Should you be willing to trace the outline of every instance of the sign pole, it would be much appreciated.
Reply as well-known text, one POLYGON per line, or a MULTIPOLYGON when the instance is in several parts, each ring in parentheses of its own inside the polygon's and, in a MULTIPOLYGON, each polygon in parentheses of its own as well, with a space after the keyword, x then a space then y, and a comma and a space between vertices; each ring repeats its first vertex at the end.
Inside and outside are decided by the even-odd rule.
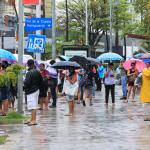
MULTIPOLYGON (((24 26, 23 22, 24 14, 24 10, 22 0, 19 0, 19 36, 18 51, 18 60, 19 64, 22 64, 23 62, 23 57, 24 45, 23 47, 24 39, 24 26)), ((23 78, 22 71, 18 77, 18 111, 19 113, 23 113, 23 78)))
POLYGON ((52 58, 54 59, 56 56, 56 7, 55 0, 52 0, 52 58))
MULTIPOLYGON (((41 18, 41 0, 39 0, 39 4, 37 5, 36 6, 36 16, 37 18, 41 18)), ((41 53, 36 53, 36 60, 41 60, 41 53)), ((41 34, 41 30, 37 30, 36 33, 37 34, 41 34)))

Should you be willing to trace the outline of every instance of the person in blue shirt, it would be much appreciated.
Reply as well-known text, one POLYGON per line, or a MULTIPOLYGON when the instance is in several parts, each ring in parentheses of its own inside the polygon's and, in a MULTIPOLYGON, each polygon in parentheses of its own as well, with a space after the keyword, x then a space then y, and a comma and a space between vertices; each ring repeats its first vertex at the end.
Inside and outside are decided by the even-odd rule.
POLYGON ((97 86, 97 90, 101 91, 102 87, 102 81, 104 77, 104 66, 103 68, 102 64, 100 64, 97 69, 98 75, 97 86))

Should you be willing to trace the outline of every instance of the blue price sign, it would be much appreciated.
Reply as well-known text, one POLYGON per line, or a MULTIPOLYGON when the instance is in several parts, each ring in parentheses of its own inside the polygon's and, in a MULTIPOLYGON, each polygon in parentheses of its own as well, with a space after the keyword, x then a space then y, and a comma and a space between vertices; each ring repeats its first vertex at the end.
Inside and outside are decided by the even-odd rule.
POLYGON ((44 53, 45 46, 46 42, 46 36, 44 35, 39 35, 29 34, 28 37, 28 42, 27 51, 29 52, 44 53))
POLYGON ((25 23, 25 30, 28 31, 32 31, 41 30, 47 28, 52 28, 52 18, 26 18, 25 23))

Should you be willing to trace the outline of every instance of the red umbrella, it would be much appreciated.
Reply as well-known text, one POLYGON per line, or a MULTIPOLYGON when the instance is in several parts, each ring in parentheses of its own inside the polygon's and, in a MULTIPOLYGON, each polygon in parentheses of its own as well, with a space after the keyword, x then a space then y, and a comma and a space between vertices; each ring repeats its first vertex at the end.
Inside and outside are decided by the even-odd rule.
POLYGON ((123 67, 127 70, 131 69, 131 65, 132 63, 136 63, 136 69, 140 72, 142 72, 145 67, 146 69, 146 67, 145 63, 141 60, 132 58, 133 59, 130 59, 124 62, 123 67))

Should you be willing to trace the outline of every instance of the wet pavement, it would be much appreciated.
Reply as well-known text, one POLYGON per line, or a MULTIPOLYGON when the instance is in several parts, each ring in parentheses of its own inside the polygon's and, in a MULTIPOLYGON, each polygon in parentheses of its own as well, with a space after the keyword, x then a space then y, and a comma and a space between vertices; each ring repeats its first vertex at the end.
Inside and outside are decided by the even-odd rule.
POLYGON ((9 136, 8 140, 6 144, 0 146, 0 149, 7 150, 101 150, 150 150, 150 121, 144 121, 145 114, 148 114, 148 108, 150 111, 150 105, 145 106, 139 102, 138 97, 136 98, 137 102, 133 103, 132 102, 126 103, 119 99, 121 95, 120 87, 118 86, 116 90, 116 104, 114 107, 110 102, 108 108, 104 104, 104 92, 96 92, 96 96, 92 106, 83 107, 82 104, 75 106, 75 116, 71 117, 63 116, 68 112, 68 107, 64 97, 60 97, 58 101, 58 106, 56 109, 52 108, 50 110, 38 112, 38 125, 36 126, 29 127, 26 125, 0 125, 1 130, 5 131, 9 136))

